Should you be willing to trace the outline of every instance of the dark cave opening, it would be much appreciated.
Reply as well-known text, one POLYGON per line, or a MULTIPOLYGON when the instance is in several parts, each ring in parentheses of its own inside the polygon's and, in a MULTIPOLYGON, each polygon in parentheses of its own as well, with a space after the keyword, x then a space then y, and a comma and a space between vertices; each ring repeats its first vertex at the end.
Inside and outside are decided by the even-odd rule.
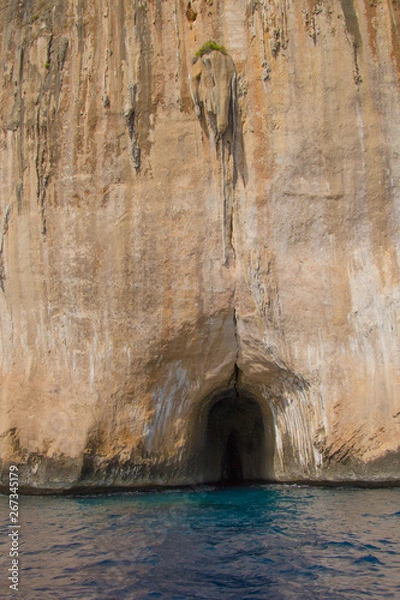
POLYGON ((229 433, 227 440, 225 451, 221 467, 221 480, 230 483, 240 483, 243 479, 243 472, 240 448, 239 437, 236 431, 234 430, 229 433))
POLYGON ((268 479, 268 462, 272 455, 271 439, 267 441, 265 422, 261 408, 257 401, 246 395, 241 395, 235 390, 229 390, 216 399, 209 410, 207 422, 204 457, 205 461, 204 468, 205 481, 227 485, 237 485, 243 483, 268 479))

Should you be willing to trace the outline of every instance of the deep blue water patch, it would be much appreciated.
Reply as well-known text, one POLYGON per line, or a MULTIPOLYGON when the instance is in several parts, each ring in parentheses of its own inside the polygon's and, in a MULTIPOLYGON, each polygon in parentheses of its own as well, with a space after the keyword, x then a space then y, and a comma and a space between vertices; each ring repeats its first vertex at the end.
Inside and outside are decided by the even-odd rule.
MULTIPOLYGON (((320 488, 270 485, 233 488, 205 488, 193 490, 72 497, 20 497, 20 557, 21 561, 20 596, 25 600, 42 599, 83 600, 160 598, 173 600, 204 599, 329 600, 371 598, 400 598, 400 489, 320 488)), ((1 534, 3 542, 7 539, 8 515, 6 497, 1 497, 1 534)), ((0 564, 2 572, 1 589, 7 590, 6 573, 8 565, 6 541, 0 564)))

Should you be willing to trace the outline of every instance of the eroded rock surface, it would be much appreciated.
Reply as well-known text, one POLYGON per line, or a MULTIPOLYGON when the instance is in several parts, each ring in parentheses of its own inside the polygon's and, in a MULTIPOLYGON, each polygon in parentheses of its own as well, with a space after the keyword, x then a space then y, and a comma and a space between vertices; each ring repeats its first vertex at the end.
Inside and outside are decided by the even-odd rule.
POLYGON ((62 489, 76 486, 182 484, 243 477, 291 480, 399 481, 400 397, 399 357, 400 105, 400 5, 395 1, 338 0, 260 1, 86 2, 82 0, 0 1, 0 174, 1 454, 4 484, 9 463, 20 465, 20 482, 27 488, 62 489), (214 39, 229 52, 212 51, 192 62, 201 45, 214 39))
POLYGON ((194 58, 194 63, 189 76, 191 92, 197 116, 205 121, 205 126, 209 124, 217 140, 225 135, 229 127, 233 130, 233 114, 236 95, 236 71, 233 61, 230 56, 217 49, 194 58))

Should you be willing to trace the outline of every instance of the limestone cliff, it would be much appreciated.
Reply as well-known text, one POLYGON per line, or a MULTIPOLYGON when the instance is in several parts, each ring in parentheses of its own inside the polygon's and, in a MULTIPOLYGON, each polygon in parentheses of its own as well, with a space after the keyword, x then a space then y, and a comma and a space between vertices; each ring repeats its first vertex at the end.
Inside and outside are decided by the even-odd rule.
POLYGON ((34 489, 100 485, 187 484, 228 479, 400 481, 400 284, 400 2, 396 0, 122 0, 0 0, 0 235, 1 397, 0 448, 4 483, 9 462, 20 465, 21 483, 34 489))

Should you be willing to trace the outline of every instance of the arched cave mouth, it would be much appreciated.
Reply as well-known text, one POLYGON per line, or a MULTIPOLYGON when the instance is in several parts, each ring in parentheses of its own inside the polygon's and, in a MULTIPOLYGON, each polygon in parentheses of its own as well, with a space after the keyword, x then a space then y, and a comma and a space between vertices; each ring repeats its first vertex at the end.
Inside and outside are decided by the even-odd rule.
POLYGON ((230 390, 218 396, 212 404, 208 414, 206 428, 204 454, 204 481, 208 483, 216 483, 224 485, 237 485, 266 480, 271 471, 270 464, 273 453, 272 436, 268 435, 265 424, 265 419, 259 403, 253 398, 245 394, 241 395, 235 390, 230 390))

